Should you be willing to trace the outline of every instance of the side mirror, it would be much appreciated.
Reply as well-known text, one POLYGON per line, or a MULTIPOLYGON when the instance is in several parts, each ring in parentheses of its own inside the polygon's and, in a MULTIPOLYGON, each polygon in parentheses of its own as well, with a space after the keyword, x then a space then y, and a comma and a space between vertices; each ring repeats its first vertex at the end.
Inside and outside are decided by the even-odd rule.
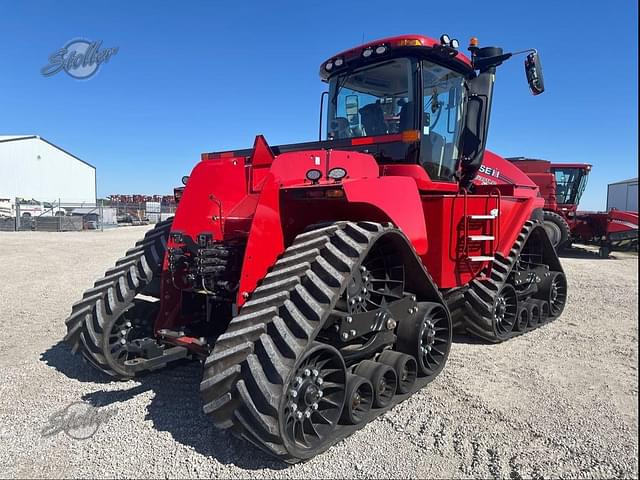
POLYGON ((539 54, 535 51, 527 55, 524 63, 526 76, 532 95, 538 95, 544 92, 544 82, 542 69, 539 54))
POLYGON ((350 125, 358 125, 359 97, 356 95, 347 95, 345 99, 345 115, 348 120, 350 125))

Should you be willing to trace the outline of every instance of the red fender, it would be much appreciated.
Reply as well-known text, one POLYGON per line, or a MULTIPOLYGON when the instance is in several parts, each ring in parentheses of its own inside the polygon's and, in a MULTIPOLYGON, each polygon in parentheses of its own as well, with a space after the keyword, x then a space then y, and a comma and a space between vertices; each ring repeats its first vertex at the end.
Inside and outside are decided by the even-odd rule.
POLYGON ((255 289, 259 280, 263 278, 285 248, 281 222, 279 195, 280 189, 274 175, 270 173, 265 179, 256 209, 247 243, 242 266, 242 275, 240 279, 237 300, 238 307, 244 304, 249 293, 255 289))
POLYGON ((414 179, 409 177, 380 177, 348 181, 344 182, 343 187, 347 198, 350 203, 363 203, 371 205, 385 213, 389 220, 405 233, 419 255, 423 255, 427 252, 428 246, 426 227, 422 203, 414 179))

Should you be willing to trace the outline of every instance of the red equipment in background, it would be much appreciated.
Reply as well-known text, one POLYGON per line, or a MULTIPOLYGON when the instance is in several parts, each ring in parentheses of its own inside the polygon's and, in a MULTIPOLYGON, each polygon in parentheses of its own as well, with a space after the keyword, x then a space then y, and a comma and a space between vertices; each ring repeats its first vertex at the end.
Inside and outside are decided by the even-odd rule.
POLYGON ((585 189, 592 166, 588 164, 572 163, 553 163, 548 161, 520 157, 508 159, 529 176, 540 187, 540 195, 545 199, 545 223, 550 238, 556 248, 566 247, 573 241, 584 243, 594 243, 600 245, 600 256, 607 257, 610 251, 636 249, 638 244, 638 213, 622 211, 615 209, 605 212, 578 211, 579 202, 585 189))
MULTIPOLYGON (((513 55, 497 47, 480 48, 472 38, 470 60, 458 51, 458 42, 444 35, 437 41, 417 34, 378 40, 336 55, 321 64, 321 79, 328 83, 326 139, 308 143, 271 146, 259 135, 251 149, 206 153, 175 193, 178 204, 174 219, 157 225, 75 304, 67 323, 67 341, 99 370, 122 379, 188 357, 204 364, 201 392, 205 411, 217 424, 289 463, 312 457, 398 403, 434 379, 445 366, 455 329, 496 343, 527 332, 561 315, 567 298, 567 285, 563 270, 542 223, 542 199, 534 182, 509 162, 485 149, 496 68, 513 55), (511 183, 472 183, 478 171, 501 171, 511 183)), ((544 90, 538 53, 528 49, 524 68, 533 95, 544 90)))

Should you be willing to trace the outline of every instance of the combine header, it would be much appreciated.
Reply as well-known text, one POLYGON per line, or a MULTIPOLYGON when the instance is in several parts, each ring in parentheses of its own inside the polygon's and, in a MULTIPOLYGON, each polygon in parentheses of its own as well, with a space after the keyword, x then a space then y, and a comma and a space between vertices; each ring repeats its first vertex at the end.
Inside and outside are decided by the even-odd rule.
MULTIPOLYGON (((417 34, 381 39, 335 55, 321 65, 320 76, 328 84, 326 138, 304 144, 271 146, 259 135, 252 149, 206 153, 176 192, 178 207, 174 219, 158 224, 72 307, 66 340, 95 367, 121 380, 184 358, 203 362, 201 390, 205 412, 218 425, 288 463, 310 458, 356 430, 433 380, 446 365, 454 328, 496 343, 524 333, 560 316, 566 301, 568 283, 543 225, 543 201, 535 184, 512 164, 485 150, 496 68, 513 55, 495 47, 480 48, 472 38, 470 59, 458 51, 458 42, 444 35, 437 41, 417 34), (513 183, 496 185, 473 182, 479 170, 506 173, 513 183)), ((524 65, 532 93, 544 91, 538 53, 529 49, 524 65)))

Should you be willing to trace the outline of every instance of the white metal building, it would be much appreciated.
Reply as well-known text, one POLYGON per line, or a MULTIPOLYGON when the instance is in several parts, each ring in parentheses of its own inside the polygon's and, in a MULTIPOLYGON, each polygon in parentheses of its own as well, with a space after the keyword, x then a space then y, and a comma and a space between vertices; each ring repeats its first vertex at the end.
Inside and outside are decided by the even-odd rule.
POLYGON ((36 200, 40 202, 58 203, 58 199, 63 203, 96 203, 96 171, 95 167, 39 136, 35 135, 18 135, 4 136, 0 135, 0 198, 13 200, 17 197, 36 200))
POLYGON ((620 210, 638 212, 638 178, 634 178, 614 183, 608 185, 607 200, 607 211, 613 208, 620 210))

